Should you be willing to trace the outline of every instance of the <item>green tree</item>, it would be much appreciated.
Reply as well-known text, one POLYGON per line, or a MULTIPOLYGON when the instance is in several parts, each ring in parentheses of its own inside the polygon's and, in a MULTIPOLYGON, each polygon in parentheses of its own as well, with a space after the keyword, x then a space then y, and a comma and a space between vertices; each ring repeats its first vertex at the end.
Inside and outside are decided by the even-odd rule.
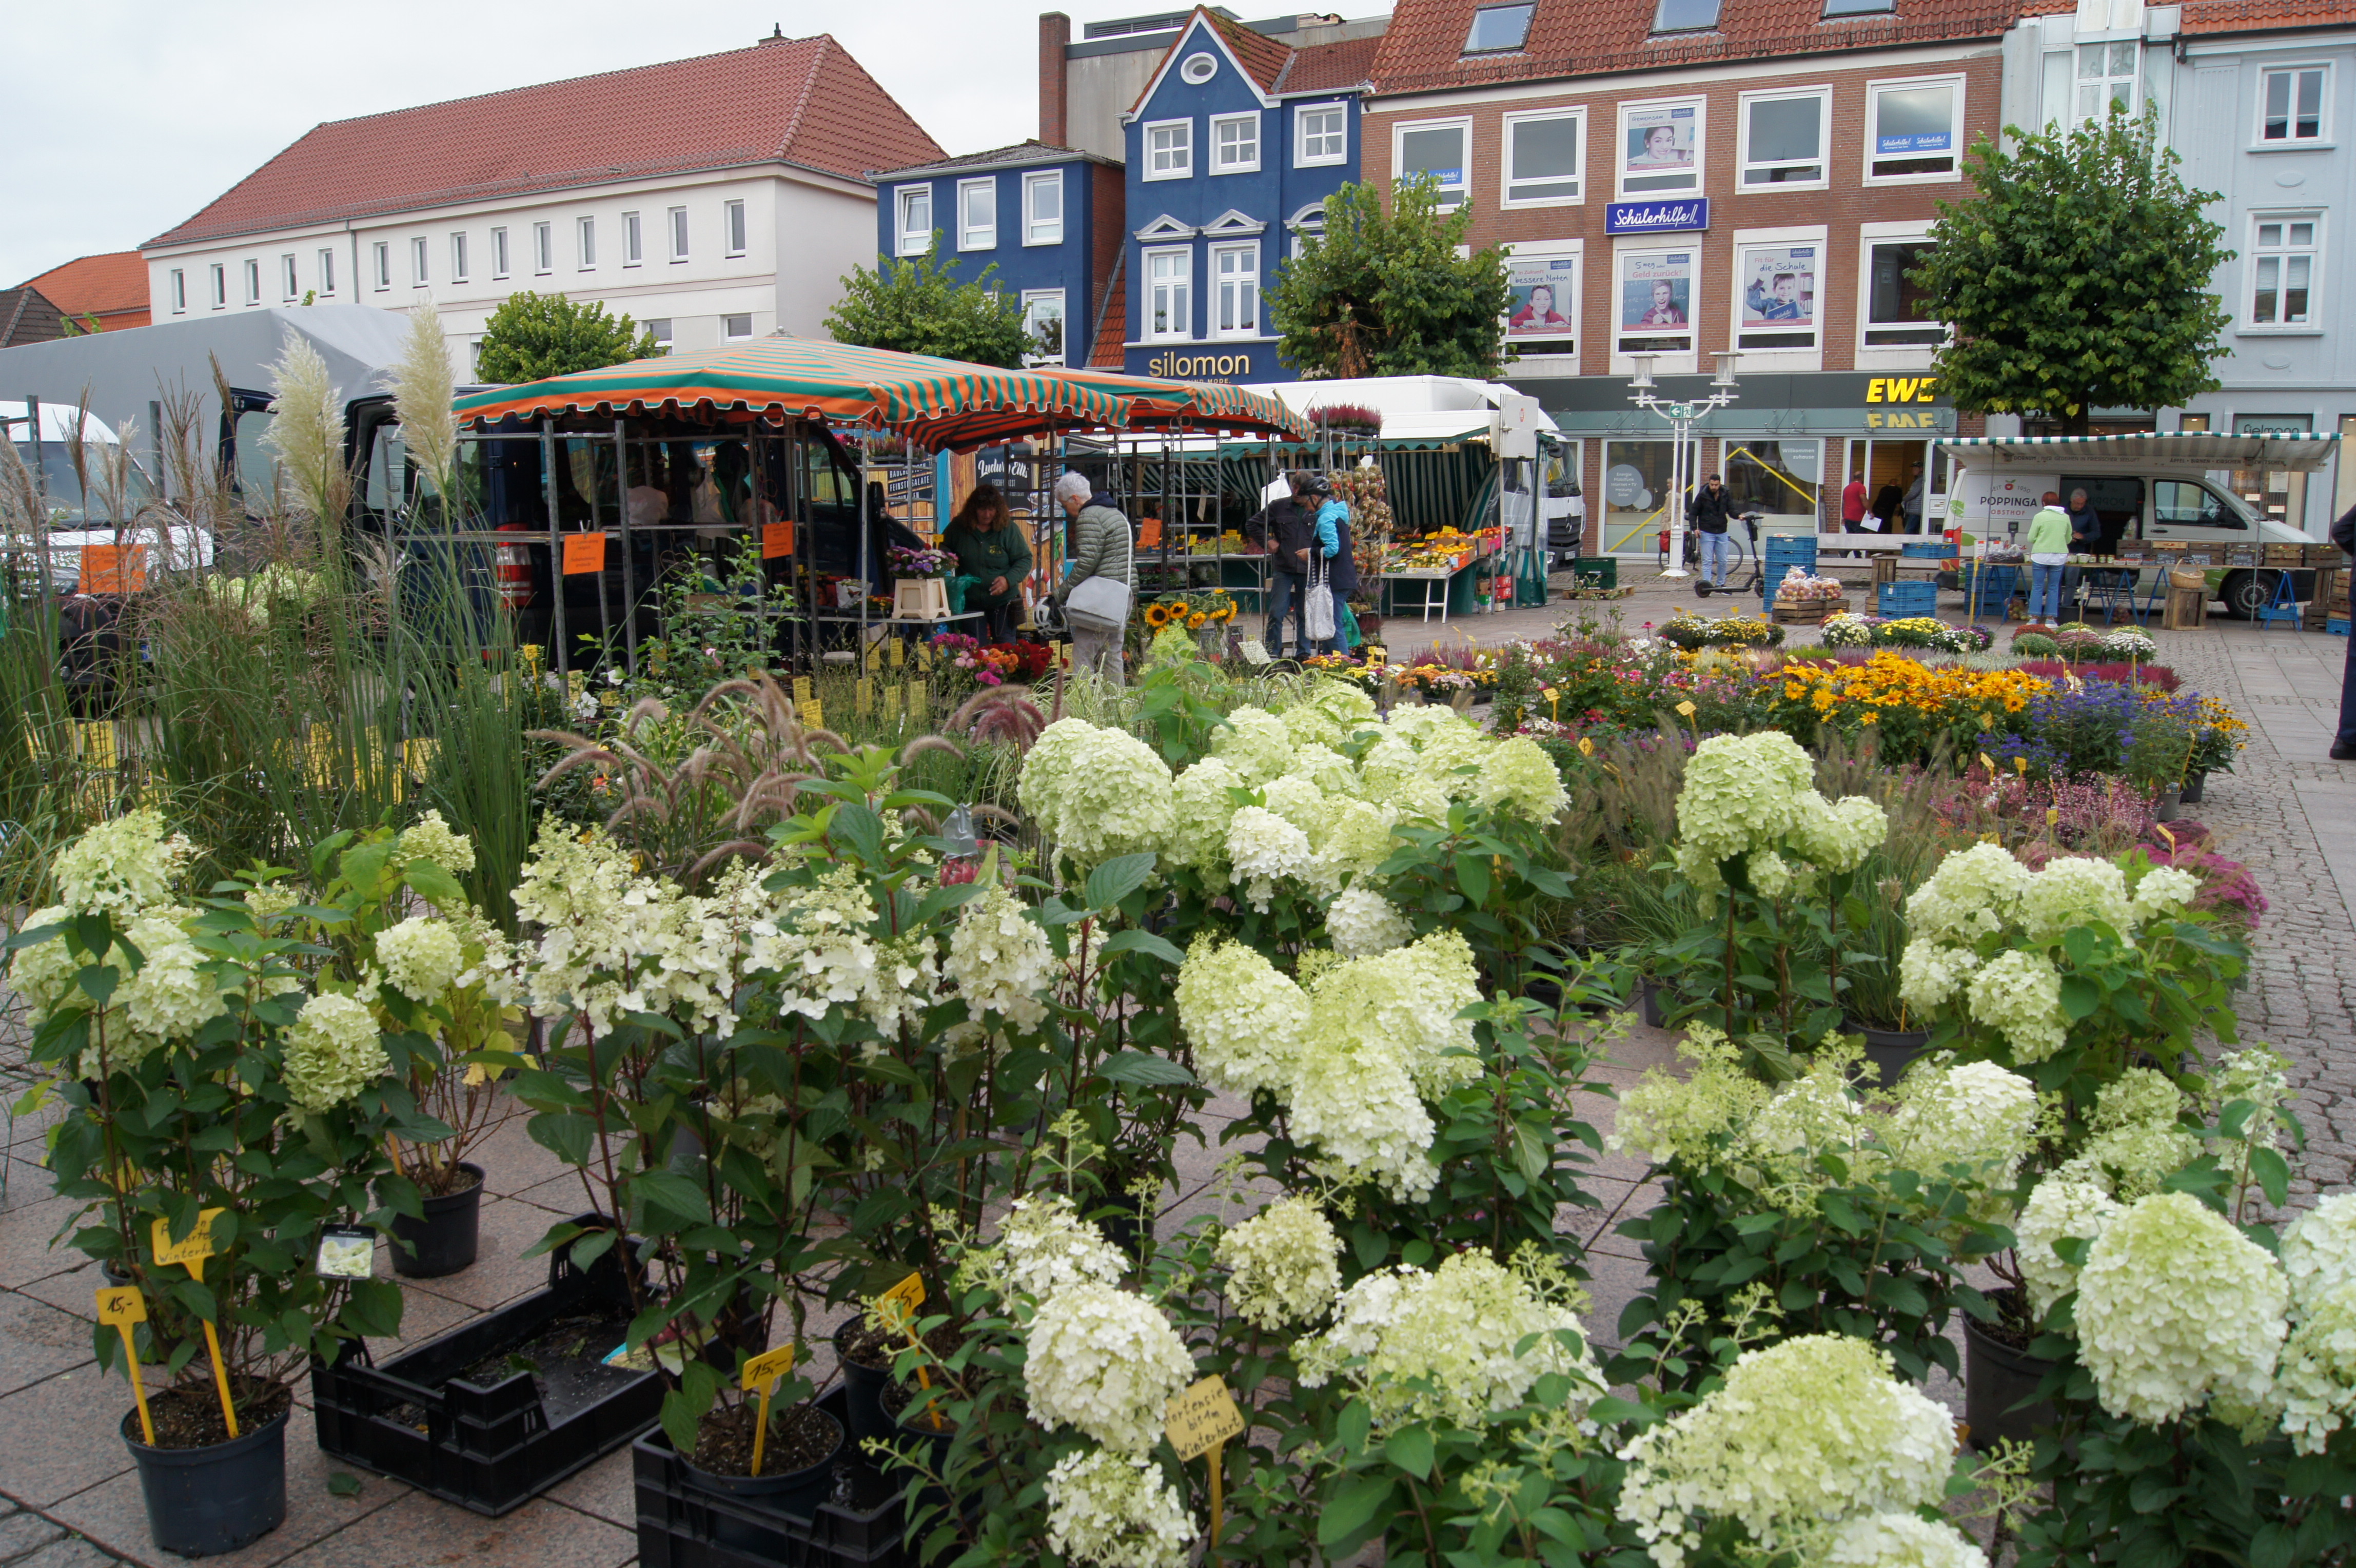
POLYGON ((1935 366, 1957 408, 1973 412, 2033 414, 2059 420, 2067 434, 2084 435, 2092 409, 2173 407, 2221 386, 2211 369, 2230 316, 2211 288, 2213 276, 2233 253, 2222 248, 2223 230, 2202 212, 2219 195, 2185 187, 2175 153, 2158 145, 2156 115, 2132 119, 2116 107, 2104 120, 2030 135, 2008 126, 2009 152, 1981 137, 1974 145, 1971 176, 1978 199, 1940 205, 1928 255, 1909 275, 1926 293, 1922 310, 1953 328, 1953 340, 1939 351, 1935 366))
POLYGON ((520 292, 511 295, 490 316, 480 348, 477 371, 484 381, 516 384, 658 355, 663 352, 651 332, 641 332, 629 316, 610 317, 602 303, 575 304, 563 295, 520 292))
POLYGON ((993 263, 971 282, 959 284, 954 276, 958 262, 940 260, 940 232, 936 230, 932 249, 923 257, 882 260, 875 270, 858 268, 840 280, 846 292, 824 321, 839 342, 1009 368, 1020 366, 1033 346, 1018 301, 991 285, 998 266, 993 263))
POLYGON ((1420 175, 1398 183, 1389 212, 1372 185, 1347 184, 1325 201, 1326 231, 1284 265, 1267 295, 1270 318, 1280 335, 1280 358, 1304 375, 1345 378, 1374 375, 1440 374, 1493 379, 1503 362, 1502 322, 1510 298, 1504 255, 1494 245, 1460 257, 1473 214, 1471 202, 1443 216, 1433 179, 1420 175))

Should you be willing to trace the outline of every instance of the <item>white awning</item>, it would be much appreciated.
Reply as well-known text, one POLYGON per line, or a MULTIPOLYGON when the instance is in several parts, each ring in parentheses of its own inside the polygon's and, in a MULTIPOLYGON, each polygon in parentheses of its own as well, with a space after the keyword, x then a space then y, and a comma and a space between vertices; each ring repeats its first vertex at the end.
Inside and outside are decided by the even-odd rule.
POLYGON ((2202 469, 2257 469, 2310 471, 2321 468, 2333 456, 2340 437, 2335 434, 2188 432, 2070 436, 1948 437, 1940 441, 1939 448, 1954 461, 1970 467, 2029 467, 2042 472, 2085 464, 2167 465, 2202 469))

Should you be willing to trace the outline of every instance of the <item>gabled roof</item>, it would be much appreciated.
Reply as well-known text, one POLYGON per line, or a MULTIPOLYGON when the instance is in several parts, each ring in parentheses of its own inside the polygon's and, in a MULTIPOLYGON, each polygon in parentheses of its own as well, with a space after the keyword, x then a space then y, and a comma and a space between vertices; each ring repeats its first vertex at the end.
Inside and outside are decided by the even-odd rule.
POLYGON ((1129 113, 1138 114, 1182 59, 1195 51, 1188 42, 1199 22, 1267 101, 1296 94, 1341 91, 1364 86, 1369 79, 1379 36, 1298 48, 1199 5, 1173 40, 1129 113))
POLYGON ((82 256, 27 280, 22 286, 37 290, 68 317, 97 317, 104 326, 124 327, 148 324, 150 304, 147 266, 138 252, 131 251, 82 256))
POLYGON ((1273 91, 1280 96, 1352 90, 1365 87, 1372 79, 1375 60, 1382 41, 1381 35, 1297 48, 1273 91))
POLYGON ((865 183, 865 169, 938 160, 944 152, 834 39, 821 35, 798 40, 776 37, 746 48, 534 86, 318 125, 186 222, 147 242, 147 249, 654 176, 781 163, 865 183))
POLYGON ((63 335, 59 309, 30 285, 13 289, 0 291, 0 348, 50 341, 63 335))
POLYGON ((869 179, 878 182, 994 167, 1028 166, 1082 161, 1119 168, 1121 161, 1084 150, 1028 139, 1016 145, 940 159, 907 167, 869 171, 869 179))
MULTIPOLYGON (((1491 0, 1398 0, 1389 27, 1382 38, 1372 72, 1377 94, 1430 91, 1480 85, 1933 42, 2000 38, 2020 15, 2022 0, 1895 0, 1891 13, 1826 19, 1823 0, 1724 0, 1717 30, 1655 36, 1650 29, 1656 9, 1649 0, 1537 0, 1524 49, 1509 54, 1462 55, 1475 11, 1491 0)), ((2269 4, 2336 4, 2345 0, 2262 0, 2269 4)))
POLYGON ((2180 32, 2198 35, 2356 25, 2346 0, 2189 0, 2181 8, 2180 32))

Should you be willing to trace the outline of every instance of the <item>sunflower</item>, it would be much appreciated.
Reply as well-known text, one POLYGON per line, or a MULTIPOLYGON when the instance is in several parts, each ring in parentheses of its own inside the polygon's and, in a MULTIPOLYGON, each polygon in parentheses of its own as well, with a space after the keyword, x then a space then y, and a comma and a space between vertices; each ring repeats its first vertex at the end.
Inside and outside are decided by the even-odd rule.
POLYGON ((1199 630, 1205 627, 1209 618, 1205 613, 1197 611, 1190 614, 1187 622, 1189 629, 1199 630))
POLYGON ((1171 607, 1159 602, 1147 606, 1145 618, 1148 627, 1158 628, 1168 624, 1173 615, 1171 607))

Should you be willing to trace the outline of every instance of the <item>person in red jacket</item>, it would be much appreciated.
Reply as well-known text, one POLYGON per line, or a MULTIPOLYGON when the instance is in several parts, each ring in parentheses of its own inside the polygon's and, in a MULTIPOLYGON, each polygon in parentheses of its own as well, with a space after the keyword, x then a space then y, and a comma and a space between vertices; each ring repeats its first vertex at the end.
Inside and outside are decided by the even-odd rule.
POLYGON ((1853 533, 1865 532, 1861 524, 1867 513, 1868 495, 1861 473, 1854 473, 1841 494, 1842 519, 1845 532, 1853 533))

